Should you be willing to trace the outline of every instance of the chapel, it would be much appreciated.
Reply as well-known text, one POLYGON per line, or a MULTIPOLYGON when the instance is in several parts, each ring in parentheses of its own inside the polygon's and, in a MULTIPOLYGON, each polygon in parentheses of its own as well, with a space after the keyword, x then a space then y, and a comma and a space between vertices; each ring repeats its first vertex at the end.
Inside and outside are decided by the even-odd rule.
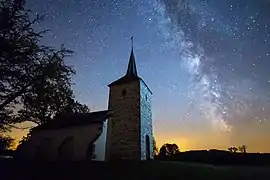
POLYGON ((31 132, 31 136, 30 140, 23 144, 20 149, 20 157, 26 160, 35 160, 35 159, 52 162, 65 160, 66 161, 109 161, 114 159, 131 160, 148 160, 153 159, 153 134, 152 119, 151 102, 152 92, 142 78, 138 75, 133 48, 132 46, 129 60, 126 72, 124 76, 109 84, 109 90, 108 109, 89 113, 83 113, 65 114, 57 116, 54 120, 34 128, 31 132))

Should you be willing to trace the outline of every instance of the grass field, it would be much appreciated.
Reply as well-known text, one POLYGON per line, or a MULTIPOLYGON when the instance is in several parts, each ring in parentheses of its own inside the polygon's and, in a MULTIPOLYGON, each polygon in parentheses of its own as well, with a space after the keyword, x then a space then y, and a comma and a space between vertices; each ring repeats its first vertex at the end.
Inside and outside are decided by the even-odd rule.
POLYGON ((82 179, 129 179, 171 179, 196 180, 235 180, 270 180, 270 167, 242 167, 238 166, 232 167, 228 167, 222 166, 218 167, 210 165, 175 162, 163 162, 159 161, 141 162, 104 163, 100 162, 96 163, 90 163, 48 164, 26 163, 19 163, 12 160, 3 160, 5 161, 0 161, 1 175, 0 179, 16 179, 21 180, 38 179, 36 180, 45 179, 55 179, 59 180, 64 179, 66 180, 73 179, 77 180, 82 179))

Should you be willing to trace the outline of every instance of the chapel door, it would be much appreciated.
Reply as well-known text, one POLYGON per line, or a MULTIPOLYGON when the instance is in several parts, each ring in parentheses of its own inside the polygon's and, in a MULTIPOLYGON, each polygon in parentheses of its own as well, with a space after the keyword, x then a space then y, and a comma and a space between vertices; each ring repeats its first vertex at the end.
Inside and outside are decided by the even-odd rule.
POLYGON ((146 160, 150 160, 150 152, 151 154, 150 147, 150 139, 148 135, 146 135, 146 141, 145 139, 146 147, 146 160))

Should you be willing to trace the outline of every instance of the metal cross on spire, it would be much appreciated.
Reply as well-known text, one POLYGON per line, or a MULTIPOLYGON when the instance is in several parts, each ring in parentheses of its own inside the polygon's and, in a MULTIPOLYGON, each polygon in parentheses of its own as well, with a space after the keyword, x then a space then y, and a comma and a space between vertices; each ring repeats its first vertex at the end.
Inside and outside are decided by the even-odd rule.
POLYGON ((138 75, 137 76, 137 71, 136 66, 135 59, 133 51, 133 35, 131 38, 131 45, 132 45, 130 57, 127 71, 126 75, 129 76, 133 76, 137 77, 138 75))
POLYGON ((131 38, 131 43, 133 49, 133 35, 131 38))

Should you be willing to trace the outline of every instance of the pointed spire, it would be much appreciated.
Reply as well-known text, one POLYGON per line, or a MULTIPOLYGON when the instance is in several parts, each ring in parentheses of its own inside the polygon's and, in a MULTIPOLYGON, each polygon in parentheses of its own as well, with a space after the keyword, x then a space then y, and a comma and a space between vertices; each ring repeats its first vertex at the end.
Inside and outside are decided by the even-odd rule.
POLYGON ((129 62, 126 74, 126 76, 134 76, 138 77, 137 72, 135 60, 133 49, 133 35, 131 38, 131 44, 132 42, 131 47, 132 45, 131 52, 129 62))

